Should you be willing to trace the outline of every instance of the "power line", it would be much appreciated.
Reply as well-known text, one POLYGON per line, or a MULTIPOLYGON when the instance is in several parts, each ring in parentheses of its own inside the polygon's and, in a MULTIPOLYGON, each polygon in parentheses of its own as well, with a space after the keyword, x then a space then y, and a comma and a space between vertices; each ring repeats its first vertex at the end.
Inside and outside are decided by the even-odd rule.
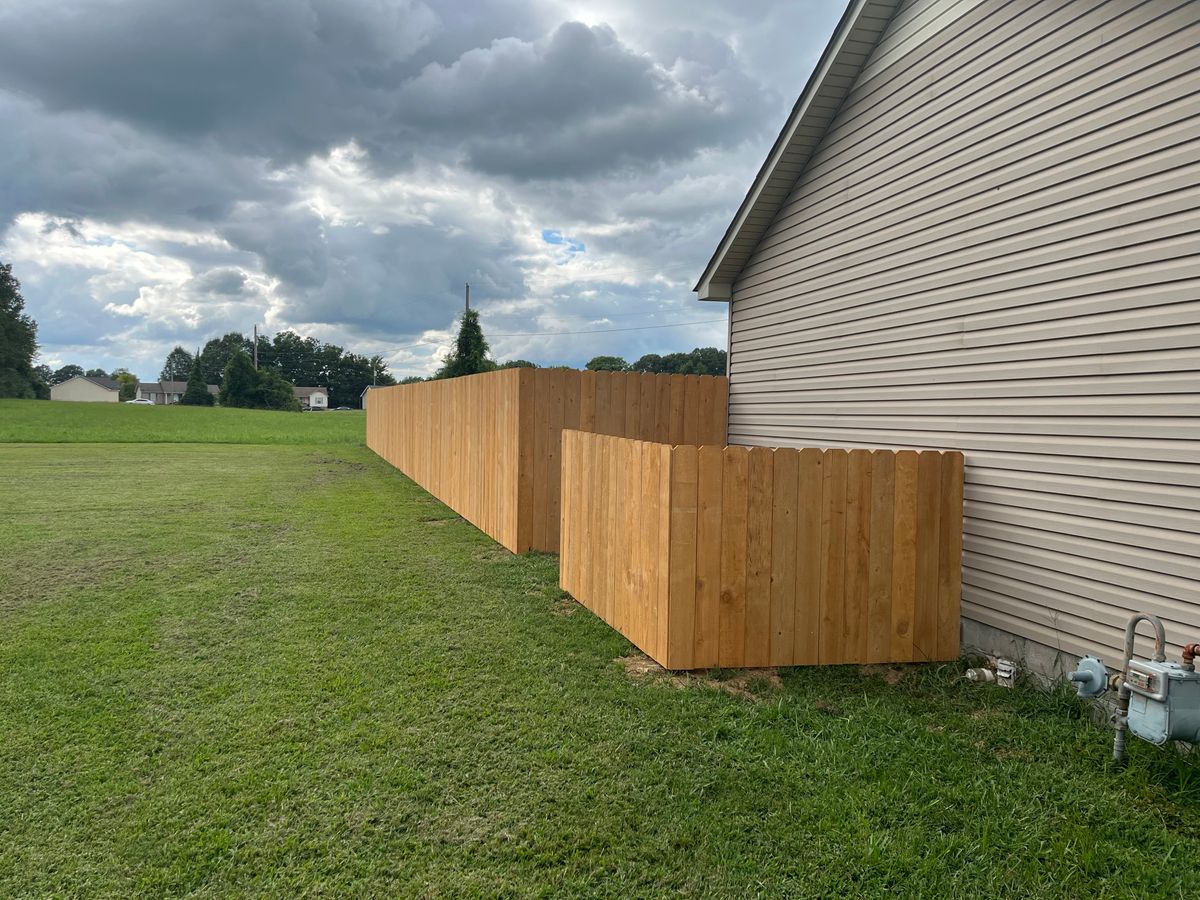
POLYGON ((564 332, 518 333, 496 333, 491 336, 495 337, 536 336, 571 335, 607 333, 648 330, 707 324, 727 321, 723 319, 718 319, 658 325, 638 326, 613 329, 564 332))
POLYGON ((490 312, 486 309, 481 309, 479 314, 487 320, 498 318, 539 318, 544 316, 559 319, 581 319, 593 321, 604 319, 627 318, 653 318, 661 314, 680 312, 687 310, 664 309, 651 312, 623 313, 608 312, 584 313, 564 313, 529 310, 510 312, 490 312))
MULTIPOLYGON (((490 335, 490 337, 543 336, 598 334, 650 330, 668 328, 682 327, 725 322, 724 318, 718 319, 660 325, 640 326, 612 329, 558 332, 518 333, 503 333, 490 335)), ((392 353, 429 346, 441 342, 437 341, 423 341, 416 344, 392 349, 392 353)))

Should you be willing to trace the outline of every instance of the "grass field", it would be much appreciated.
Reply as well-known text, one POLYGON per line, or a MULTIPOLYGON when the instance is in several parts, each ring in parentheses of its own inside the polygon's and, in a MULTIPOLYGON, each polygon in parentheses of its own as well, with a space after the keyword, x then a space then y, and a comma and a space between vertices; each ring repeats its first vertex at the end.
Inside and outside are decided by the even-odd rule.
MULTIPOLYGON (((1200 874, 1200 781, 1193 765, 1134 740, 1127 771, 1106 769, 1111 733, 1088 724, 1071 698, 966 684, 955 666, 862 670, 852 667, 784 671, 780 680, 727 673, 677 679, 644 668, 626 641, 558 592, 554 557, 510 555, 336 429, 327 443, 297 444, 289 430, 271 447, 256 422, 253 443, 0 444, 0 500, 9 562, 0 579, 0 896, 662 896, 1166 897, 1188 895, 1200 874)), ((200 442, 235 420, 212 409, 171 423, 200 442)), ((51 404, 3 405, 5 433, 48 439, 24 414, 51 404)), ((327 426, 325 417, 261 418, 282 428, 327 426)))
POLYGON ((361 444, 364 438, 365 415, 363 411, 328 411, 317 413, 278 412, 259 410, 137 405, 103 403, 0 400, 0 442, 38 442, 163 443, 192 442, 256 444, 361 444))

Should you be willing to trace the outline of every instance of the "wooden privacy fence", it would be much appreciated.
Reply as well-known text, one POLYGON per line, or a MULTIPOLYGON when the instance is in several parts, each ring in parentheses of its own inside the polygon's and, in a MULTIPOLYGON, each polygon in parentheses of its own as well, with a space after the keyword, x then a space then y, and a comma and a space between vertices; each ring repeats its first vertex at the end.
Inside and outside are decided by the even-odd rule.
POLYGON ((371 390, 367 411, 367 446, 514 553, 531 549, 559 551, 561 448, 564 428, 676 444, 725 443, 727 386, 725 377, 592 372, 558 369, 513 369, 472 376, 371 390))
POLYGON ((673 446, 565 430, 563 440, 561 586, 662 665, 674 669, 726 667, 949 660, 958 656, 962 529, 963 457, 958 452, 673 446))

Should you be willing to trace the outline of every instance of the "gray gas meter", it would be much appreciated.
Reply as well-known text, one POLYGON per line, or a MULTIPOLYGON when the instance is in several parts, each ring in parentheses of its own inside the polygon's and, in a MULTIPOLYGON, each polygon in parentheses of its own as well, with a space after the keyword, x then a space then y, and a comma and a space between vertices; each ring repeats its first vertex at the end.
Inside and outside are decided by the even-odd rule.
POLYGON ((1138 737, 1159 746, 1170 740, 1179 740, 1194 743, 1200 741, 1200 673, 1186 669, 1177 662, 1132 660, 1128 661, 1124 681, 1130 693, 1128 716, 1128 726, 1138 737))

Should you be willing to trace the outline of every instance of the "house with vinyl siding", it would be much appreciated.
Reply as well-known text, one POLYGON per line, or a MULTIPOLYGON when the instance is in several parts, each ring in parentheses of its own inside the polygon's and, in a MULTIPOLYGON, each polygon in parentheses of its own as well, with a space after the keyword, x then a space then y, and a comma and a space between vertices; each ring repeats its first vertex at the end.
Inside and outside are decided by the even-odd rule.
POLYGON ((695 289, 702 300, 729 304, 729 441, 743 445, 938 448, 963 450, 966 460, 962 622, 964 646, 1014 657, 1051 674, 1075 656, 1095 652, 1115 659, 1127 617, 1138 610, 1162 616, 1172 646, 1200 639, 1200 2, 1116 0, 853 0, 695 289))
POLYGON ((82 402, 105 402, 118 403, 120 398, 120 383, 112 379, 79 375, 50 387, 50 400, 82 402))

